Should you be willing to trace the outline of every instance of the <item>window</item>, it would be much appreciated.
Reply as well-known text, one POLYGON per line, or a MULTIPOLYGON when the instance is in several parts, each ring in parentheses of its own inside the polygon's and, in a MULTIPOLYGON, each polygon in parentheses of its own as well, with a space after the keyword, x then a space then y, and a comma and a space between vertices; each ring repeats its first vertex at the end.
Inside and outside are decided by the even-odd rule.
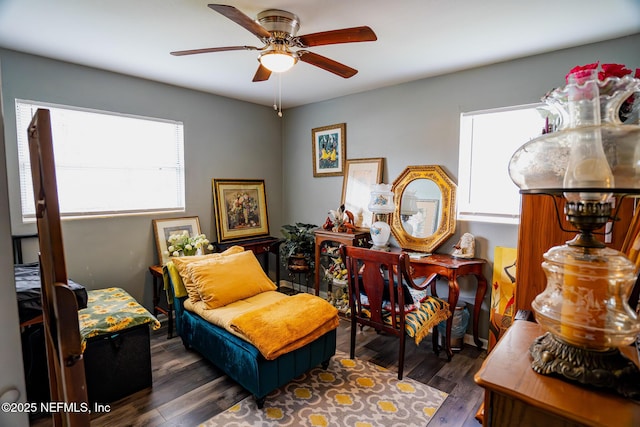
POLYGON ((519 190, 509 177, 508 166, 511 156, 521 145, 540 135, 545 125, 545 119, 540 110, 543 104, 531 104, 520 106, 465 113, 461 114, 460 129, 460 139, 458 201, 458 219, 465 220, 517 224, 519 220, 520 200, 519 190))
POLYGON ((101 216, 134 213, 168 211, 184 211, 185 203, 183 123, 179 122, 141 117, 20 100, 16 100, 16 115, 22 214, 23 221, 35 221, 35 212, 29 154, 27 128, 37 108, 50 109, 60 213, 62 217, 101 216))

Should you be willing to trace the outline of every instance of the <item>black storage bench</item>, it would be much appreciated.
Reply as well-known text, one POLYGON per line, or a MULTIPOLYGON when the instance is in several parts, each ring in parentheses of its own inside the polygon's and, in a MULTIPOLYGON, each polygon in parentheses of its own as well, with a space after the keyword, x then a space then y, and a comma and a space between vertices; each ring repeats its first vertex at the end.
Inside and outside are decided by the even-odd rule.
POLYGON ((157 330, 161 323, 125 291, 119 288, 109 288, 89 291, 87 308, 79 311, 80 330, 85 342, 84 359, 85 371, 89 401, 93 403, 109 403, 115 401, 152 385, 149 326, 157 330))

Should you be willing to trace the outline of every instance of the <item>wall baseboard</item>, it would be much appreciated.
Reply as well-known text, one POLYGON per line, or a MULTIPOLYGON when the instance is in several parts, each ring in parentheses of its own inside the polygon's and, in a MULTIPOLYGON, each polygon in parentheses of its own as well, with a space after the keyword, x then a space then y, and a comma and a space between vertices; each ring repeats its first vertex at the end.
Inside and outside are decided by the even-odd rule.
MULTIPOLYGON (((472 346, 476 346, 474 339, 472 334, 465 334, 463 341, 464 343, 472 346)), ((482 343, 482 348, 486 350, 488 349, 488 340, 483 338, 479 338, 482 343)))

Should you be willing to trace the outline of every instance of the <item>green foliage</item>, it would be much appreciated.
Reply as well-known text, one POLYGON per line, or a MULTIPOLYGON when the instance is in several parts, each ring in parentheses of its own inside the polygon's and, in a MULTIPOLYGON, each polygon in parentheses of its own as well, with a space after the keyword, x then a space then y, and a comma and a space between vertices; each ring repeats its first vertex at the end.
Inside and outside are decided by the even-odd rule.
POLYGON ((312 269, 314 264, 315 246, 315 236, 313 230, 318 229, 317 225, 303 223, 297 222, 298 223, 284 225, 281 230, 285 240, 280 246, 282 266, 287 266, 288 260, 292 255, 300 254, 304 255, 312 269))

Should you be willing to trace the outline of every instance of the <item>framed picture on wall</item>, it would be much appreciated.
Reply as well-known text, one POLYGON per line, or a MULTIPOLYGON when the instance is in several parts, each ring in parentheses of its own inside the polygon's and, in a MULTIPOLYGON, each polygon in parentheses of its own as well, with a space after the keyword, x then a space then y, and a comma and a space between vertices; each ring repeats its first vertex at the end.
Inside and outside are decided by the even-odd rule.
POLYGON ((345 171, 343 183, 341 204, 354 215, 355 226, 359 228, 369 228, 373 222, 373 213, 368 210, 368 205, 370 197, 371 185, 381 183, 383 172, 383 158, 366 158, 364 159, 351 159, 345 161, 345 171))
POLYGON ((191 237, 201 234, 199 222, 199 218, 195 216, 193 217, 188 217, 164 219, 156 219, 152 220, 159 262, 164 265, 168 262, 169 258, 168 245, 168 241, 171 236, 178 234, 180 235, 187 234, 191 237))
POLYGON ((346 123, 341 123, 312 129, 312 144, 313 166, 313 173, 314 177, 332 176, 339 176, 344 174, 344 168, 346 157, 346 123))
POLYGON ((219 242, 263 236, 269 235, 267 208, 264 180, 224 179, 212 179, 217 236, 219 242))

